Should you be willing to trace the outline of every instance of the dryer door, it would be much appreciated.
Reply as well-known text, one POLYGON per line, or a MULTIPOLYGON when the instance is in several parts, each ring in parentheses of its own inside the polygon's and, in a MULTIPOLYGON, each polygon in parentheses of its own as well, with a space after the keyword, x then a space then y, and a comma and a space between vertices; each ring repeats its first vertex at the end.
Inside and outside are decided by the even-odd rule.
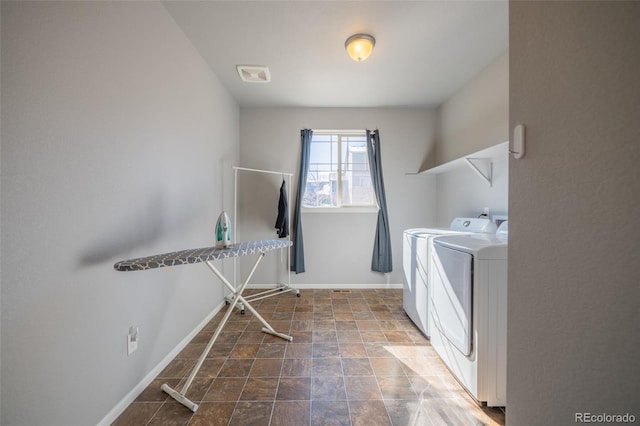
POLYGON ((432 303, 435 315, 438 319, 437 325, 444 337, 448 340, 462 353, 466 356, 471 355, 472 335, 472 267, 473 256, 468 253, 441 246, 437 242, 433 245, 435 250, 434 263, 435 269, 432 284, 432 303))

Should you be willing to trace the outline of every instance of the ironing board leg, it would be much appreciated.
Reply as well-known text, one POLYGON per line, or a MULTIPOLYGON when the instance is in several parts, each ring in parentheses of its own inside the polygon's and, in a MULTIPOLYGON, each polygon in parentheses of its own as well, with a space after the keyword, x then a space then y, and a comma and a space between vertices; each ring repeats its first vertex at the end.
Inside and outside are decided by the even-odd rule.
POLYGON ((281 333, 275 331, 267 321, 253 308, 249 302, 247 302, 245 298, 240 295, 239 294, 238 299, 242 304, 243 302, 245 306, 264 326, 262 329, 263 332, 274 335, 281 338, 290 341, 294 340, 292 336, 281 333))
POLYGON ((262 331, 282 338, 289 341, 293 340, 292 336, 276 332, 252 306, 242 295, 259 264, 265 254, 261 253, 256 260, 248 276, 237 291, 211 262, 207 260, 206 264, 209 268, 221 281, 226 287, 234 293, 234 297, 221 321, 186 381, 180 392, 173 389, 166 384, 161 385, 162 390, 174 399, 195 413, 199 406, 186 397, 186 393, 205 360, 207 356, 236 306, 241 303, 254 315, 259 319, 264 326, 262 331))
POLYGON ((245 287, 257 268, 258 262, 254 265, 249 275, 241 287, 239 291, 235 292, 233 287, 209 261, 207 264, 214 274, 216 274, 231 291, 234 292, 233 296, 234 306, 241 305, 247 308, 264 326, 262 331, 282 338, 289 341, 293 340, 292 336, 276 332, 271 326, 252 306, 249 301, 242 296, 245 287))
MULTIPOLYGON (((237 297, 234 297, 234 301, 229 306, 226 312, 196 364, 192 370, 188 378, 180 392, 176 391, 166 384, 161 385, 161 389, 170 396, 177 401, 188 408, 195 413, 199 406, 186 397, 186 393, 189 388, 215 342, 229 318, 234 309, 236 304, 241 297, 240 294, 243 292, 261 260, 265 256, 262 252, 258 257, 249 275, 237 291, 237 297)), ((226 279, 210 262, 206 262, 207 265, 222 282, 226 286, 235 292, 232 285, 226 279)))

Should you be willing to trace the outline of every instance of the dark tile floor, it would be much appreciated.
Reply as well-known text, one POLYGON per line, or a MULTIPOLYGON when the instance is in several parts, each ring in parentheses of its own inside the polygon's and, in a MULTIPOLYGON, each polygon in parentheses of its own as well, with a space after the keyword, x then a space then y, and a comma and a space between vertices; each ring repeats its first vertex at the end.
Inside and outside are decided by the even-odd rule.
POLYGON ((501 410, 479 407, 453 378, 425 338, 411 322, 402 309, 402 291, 394 289, 335 291, 329 290, 301 290, 301 297, 288 293, 254 302, 253 306, 276 330, 293 336, 292 343, 262 332, 262 324, 248 312, 244 316, 238 311, 233 313, 186 395, 201 406, 195 414, 166 395, 159 387, 164 383, 180 389, 223 315, 224 310, 213 319, 139 396, 113 424, 118 425, 276 425, 292 426, 313 425, 504 425, 504 414, 501 410))

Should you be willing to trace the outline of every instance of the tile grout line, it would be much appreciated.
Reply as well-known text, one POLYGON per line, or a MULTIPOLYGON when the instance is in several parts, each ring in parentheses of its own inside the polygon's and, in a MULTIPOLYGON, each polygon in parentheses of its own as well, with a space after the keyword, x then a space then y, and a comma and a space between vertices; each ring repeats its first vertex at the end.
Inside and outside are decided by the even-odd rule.
MULTIPOLYGON (((306 306, 299 312, 309 312, 307 306, 319 305, 321 308, 317 310, 312 309, 311 322, 300 330, 304 339, 301 343, 310 344, 311 354, 307 356, 301 352, 293 352, 293 354, 307 360, 309 368, 313 369, 314 361, 323 358, 332 357, 333 350, 321 348, 324 353, 318 353, 318 358, 314 358, 314 337, 316 317, 313 313, 326 312, 327 305, 331 310, 332 332, 335 333, 337 352, 335 356, 339 357, 342 383, 341 388, 344 393, 347 411, 348 424, 353 424, 354 409, 359 410, 358 419, 367 413, 367 404, 361 405, 361 401, 374 401, 367 399, 350 399, 347 392, 346 378, 352 376, 346 376, 345 363, 352 358, 360 358, 360 349, 352 351, 344 347, 355 342, 352 336, 347 334, 340 340, 339 333, 353 331, 357 331, 359 337, 358 341, 364 350, 363 358, 367 360, 372 371, 371 376, 376 382, 376 387, 387 415, 387 420, 392 426, 398 424, 394 419, 402 422, 401 418, 408 414, 413 420, 420 419, 430 421, 425 416, 432 412, 433 408, 439 408, 435 417, 440 418, 458 417, 463 413, 456 413, 456 408, 464 411, 465 417, 485 421, 489 424, 497 424, 491 417, 487 418, 488 411, 472 407, 463 400, 459 400, 444 402, 436 402, 441 399, 437 393, 442 392, 441 386, 433 387, 438 384, 427 381, 419 381, 421 376, 443 377, 441 380, 449 382, 448 376, 435 365, 433 371, 429 365, 425 365, 426 369, 422 370, 420 357, 429 355, 429 351, 423 352, 417 349, 424 346, 429 346, 428 342, 409 328, 411 324, 402 315, 402 299, 395 293, 390 293, 374 291, 359 295, 360 291, 347 297, 328 297, 324 291, 319 291, 312 294, 304 294, 305 298, 304 302, 294 299, 291 304, 286 301, 278 301, 274 304, 263 305, 263 309, 268 310, 269 320, 282 321, 283 326, 289 325, 289 334, 294 326, 296 307, 306 306), (373 368, 372 361, 378 358, 383 359, 387 358, 396 360, 401 369, 397 374, 404 373, 400 376, 409 381, 407 390, 390 386, 386 392, 390 398, 385 398, 383 394, 380 379, 386 376, 379 376, 373 368), (381 334, 366 337, 371 342, 365 343, 357 322, 371 320, 377 323, 377 329, 381 334), (355 326, 345 324, 338 329, 338 322, 336 315, 346 312, 344 304, 348 304, 351 318, 341 320, 352 322, 355 326), (404 403, 418 404, 416 412, 412 407, 407 413, 404 403), (388 354, 381 352, 380 348, 388 345, 392 348, 387 348, 388 354), (410 398, 405 394, 409 389, 414 396, 410 398), (425 400, 425 393, 429 389, 435 390, 428 392, 429 396, 425 400), (413 365, 416 361, 420 364, 417 369, 413 365), (405 350, 404 346, 415 348, 412 350, 405 350), (362 314, 354 316, 353 307, 356 307, 356 314, 362 314), (426 400, 430 405, 423 405, 426 400), (308 332, 309 340, 305 336, 308 332)), ((228 335, 235 340, 226 353, 216 374, 211 373, 211 381, 204 391, 199 402, 204 403, 207 395, 212 388, 226 362, 232 359, 233 353, 241 343, 252 344, 255 336, 243 334, 255 328, 249 319, 240 330, 231 330, 236 336, 228 335)), ((270 425, 276 421, 276 408, 278 393, 282 385, 284 366, 290 342, 286 342, 279 372, 268 420, 270 425)), ((170 419, 171 414, 168 408, 169 398, 165 396, 164 400, 158 400, 158 404, 146 424, 150 425, 155 421, 165 418, 170 419)), ((309 391, 308 410, 301 410, 292 406, 294 411, 285 410, 282 414, 286 412, 302 414, 306 411, 309 418, 309 425, 313 425, 313 406, 314 402, 313 393, 313 371, 309 371, 309 391)), ((235 400, 226 424, 231 424, 250 376, 249 375, 257 359, 257 352, 253 358, 249 372, 245 378, 239 395, 235 400)), ((206 421, 206 417, 199 417, 196 413, 192 413, 185 424, 194 424, 197 419, 206 421)), ((325 315, 319 315, 316 321, 325 321, 330 319, 325 315)), ((322 343, 330 335, 318 335, 320 341, 315 343, 322 343)), ((360 324, 366 329, 373 328, 373 323, 360 324)), ((318 324, 322 332, 329 323, 318 324)), ((264 344, 265 335, 258 344, 258 348, 264 344)), ((380 404, 376 399, 376 404, 371 404, 372 409, 380 404)), ((184 413, 176 416, 176 420, 181 417, 185 418, 184 413)), ((362 373, 358 368, 350 373, 362 373)), ((386 364, 379 362, 378 370, 386 364)), ((393 386, 393 380, 387 380, 386 382, 393 386)), ((349 366, 357 367, 358 363, 353 363, 349 366)), ((178 380, 184 380, 184 373, 178 380)), ((202 376, 202 380, 210 378, 202 376)), ((184 356, 192 357, 190 353, 184 356)), ((308 377, 306 376, 291 376, 295 377, 308 377)), ((147 402, 154 402, 152 398, 147 402)), ((402 384, 403 380, 396 383, 402 384)), ((229 410, 228 404, 225 411, 229 410)), ((379 412, 377 407, 374 412, 379 412)), ((287 398, 295 398, 295 395, 287 398)), ((337 398, 334 394, 331 398, 337 398)))
POLYGON ((166 400, 162 402, 154 413, 150 416, 149 421, 145 424, 148 425, 149 425, 153 419, 158 413, 166 401, 166 400))
MULTIPOLYGON (((271 425, 273 418, 273 416, 277 399, 278 392, 280 387, 280 383, 282 376, 282 370, 284 365, 284 361, 288 344, 285 345, 285 350, 284 350, 282 363, 280 365, 280 370, 278 374, 278 381, 276 387, 275 393, 273 399, 274 399, 272 405, 268 424, 271 425)), ((291 325, 290 324, 288 332, 289 336, 291 332, 291 325)), ((276 304, 276 308, 277 310, 277 306, 276 304)), ((291 323, 291 319, 290 322, 291 323)))

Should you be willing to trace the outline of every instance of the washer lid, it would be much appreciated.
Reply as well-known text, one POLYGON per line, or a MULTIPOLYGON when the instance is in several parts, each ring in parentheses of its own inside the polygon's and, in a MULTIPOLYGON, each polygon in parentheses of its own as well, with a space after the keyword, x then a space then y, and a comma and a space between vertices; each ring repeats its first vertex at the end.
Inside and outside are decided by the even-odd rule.
POLYGON ((423 238, 448 235, 453 235, 457 234, 459 235, 463 235, 471 233, 471 231, 458 231, 447 228, 416 228, 404 230, 405 235, 410 235, 423 238))
POLYGON ((413 229, 408 229, 404 230, 404 233, 414 235, 431 234, 438 233, 438 234, 447 229, 445 228, 411 228, 413 229))
POLYGON ((508 244, 506 240, 497 238, 493 235, 481 234, 468 234, 464 235, 450 235, 434 238, 433 243, 456 250, 472 254, 477 259, 507 259, 507 254, 508 244))

